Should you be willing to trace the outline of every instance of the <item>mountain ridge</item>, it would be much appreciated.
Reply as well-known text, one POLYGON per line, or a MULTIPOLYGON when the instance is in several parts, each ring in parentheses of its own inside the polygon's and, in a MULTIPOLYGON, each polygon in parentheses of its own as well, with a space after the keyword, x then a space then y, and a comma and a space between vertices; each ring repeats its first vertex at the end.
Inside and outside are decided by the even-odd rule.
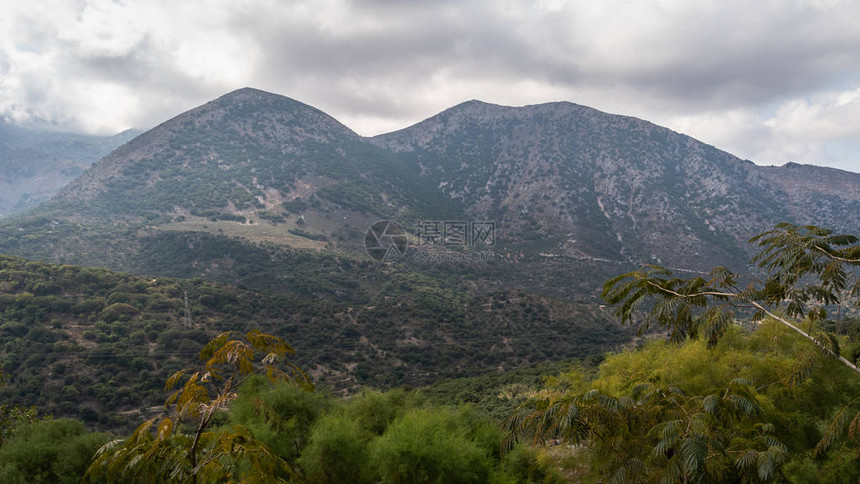
MULTIPOLYGON (((111 153, 33 214, 64 226, 51 229, 44 223, 9 221, 5 227, 12 241, 0 245, 0 249, 14 254, 57 260, 58 253, 71 262, 88 263, 79 252, 123 254, 123 250, 85 249, 107 223, 128 227, 131 248, 143 237, 201 232, 363 257, 363 231, 377 219, 400 221, 414 236, 417 222, 431 220, 489 220, 498 224, 497 255, 504 260, 563 258, 628 264, 656 263, 702 271, 716 264, 739 267, 750 255, 746 239, 780 221, 813 222, 824 198, 823 222, 842 232, 859 226, 860 200, 855 196, 860 178, 835 169, 761 167, 685 135, 635 117, 616 115, 565 101, 510 108, 477 100, 463 102, 404 129, 364 138, 320 110, 290 98, 244 87, 168 120, 111 153), (833 193, 824 193, 828 179, 837 179, 840 188, 833 193), (84 246, 64 250, 75 241, 83 241, 84 246), (68 234, 66 242, 56 232, 68 234)), ((109 267, 126 270, 121 255, 109 267)))
MULTIPOLYGON (((466 197, 479 214, 514 219, 528 211, 521 200, 539 205, 538 210, 556 213, 554 219, 536 215, 544 235, 550 235, 548 228, 558 220, 567 224, 566 231, 593 238, 589 228, 603 226, 603 232, 614 232, 616 242, 637 237, 636 233, 617 219, 626 212, 635 229, 640 222, 653 224, 652 233, 672 233, 679 224, 710 226, 710 221, 672 211, 672 206, 684 207, 692 202, 682 194, 661 201, 676 220, 660 225, 655 214, 646 213, 634 214, 637 191, 654 184, 677 184, 683 191, 698 190, 697 200, 730 196, 727 189, 732 183, 719 183, 719 178, 733 177, 736 185, 758 175, 747 173, 754 165, 687 136, 637 118, 608 114, 588 107, 562 102, 513 108, 468 101, 402 130, 373 137, 374 143, 399 152, 416 152, 426 160, 437 156, 437 168, 442 184, 452 197, 466 197), (460 167, 443 161, 469 158, 471 153, 478 153, 491 161, 485 164, 483 173, 469 170, 460 160, 460 167), (555 201, 573 193, 572 202, 575 210, 558 210, 555 201), (471 134, 466 141, 450 134, 466 131, 471 134), (710 170, 710 179, 697 175, 703 169, 710 170), (633 180, 633 186, 625 186, 625 179, 633 180), (470 177, 476 178, 473 183, 463 182, 470 177), (673 176, 671 169, 684 172, 673 176), (666 183, 660 177, 675 178, 666 183), (628 200, 618 200, 623 194, 628 200)), ((626 255, 610 238, 602 236, 597 240, 561 249, 561 253, 621 258, 654 259, 669 259, 659 253, 666 241, 658 241, 626 255)), ((739 244, 764 224, 762 218, 777 218, 770 213, 747 222, 734 244, 739 244)), ((691 242, 700 243, 708 235, 700 229, 688 229, 691 242)), ((757 187, 746 187, 747 199, 754 200, 757 187)), ((728 252, 720 253, 709 254, 724 260, 735 256, 728 252)), ((688 264, 698 251, 694 248, 684 263, 688 264)))

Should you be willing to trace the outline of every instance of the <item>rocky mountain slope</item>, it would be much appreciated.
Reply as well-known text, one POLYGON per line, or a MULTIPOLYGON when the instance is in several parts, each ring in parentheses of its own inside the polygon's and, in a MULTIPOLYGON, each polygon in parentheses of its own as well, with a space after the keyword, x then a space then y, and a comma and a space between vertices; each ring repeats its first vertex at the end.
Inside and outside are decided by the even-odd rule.
POLYGON ((546 252, 569 257, 601 258, 619 261, 656 262, 700 270, 718 263, 740 265, 746 258, 748 238, 779 221, 818 222, 842 231, 860 229, 860 175, 812 166, 760 167, 689 137, 636 118, 608 114, 565 102, 515 108, 470 101, 401 131, 374 137, 373 143, 397 152, 414 154, 425 176, 432 179, 446 196, 461 202, 471 217, 498 220, 510 237, 522 242, 540 239, 546 252))
MULTIPOLYGON (((512 287, 533 282, 566 291, 566 275, 587 269, 590 295, 606 274, 644 263, 659 263, 687 270, 704 270, 716 264, 742 266, 750 254, 746 239, 780 221, 821 222, 839 231, 856 232, 860 224, 859 175, 813 166, 760 167, 684 135, 635 118, 613 115, 567 102, 514 108, 469 101, 403 130, 365 139, 321 111, 285 97, 247 88, 229 94, 163 123, 111 153, 40 208, 0 225, 0 252, 72 263, 103 266, 149 274, 202 275, 241 284, 278 266, 288 271, 290 257, 270 267, 236 267, 246 253, 263 254, 276 250, 367 261, 363 248, 365 230, 378 219, 393 219, 406 227, 414 246, 421 221, 490 221, 497 227, 492 260, 485 265, 486 273, 515 274, 512 287)), ((430 266, 404 263, 404 271, 426 271, 430 266)))
POLYGON ((54 205, 74 206, 79 213, 104 218, 136 217, 151 214, 193 215, 215 212, 253 217, 260 211, 274 215, 287 215, 290 209, 299 213, 309 199, 318 196, 342 203, 344 209, 354 209, 364 213, 394 216, 415 206, 434 206, 444 200, 434 193, 416 193, 413 184, 418 177, 418 169, 404 164, 390 153, 376 147, 321 111, 293 100, 253 89, 242 89, 178 116, 145 133, 112 154, 56 195, 54 205))
POLYGON ((855 234, 859 233, 858 213, 860 209, 860 174, 830 168, 789 163, 781 167, 762 167, 757 170, 766 181, 767 185, 774 188, 779 203, 786 208, 794 219, 804 223, 815 223, 855 234))
POLYGON ((101 158, 140 133, 133 130, 128 130, 113 136, 91 136, 25 128, 0 122, 0 217, 22 211, 49 198, 101 158))

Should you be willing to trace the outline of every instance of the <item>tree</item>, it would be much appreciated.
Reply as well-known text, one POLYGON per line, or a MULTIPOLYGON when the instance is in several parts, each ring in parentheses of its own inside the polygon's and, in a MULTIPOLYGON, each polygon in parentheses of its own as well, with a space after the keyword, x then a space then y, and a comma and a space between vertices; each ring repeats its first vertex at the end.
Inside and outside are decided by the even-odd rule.
MULTIPOLYGON (((800 226, 782 222, 770 230, 754 237, 749 241, 758 245, 759 251, 750 262, 761 272, 752 275, 742 276, 723 267, 714 268, 708 277, 676 278, 670 270, 659 266, 645 266, 639 270, 617 276, 604 284, 603 297, 608 303, 617 305, 614 313, 625 323, 631 323, 641 314, 637 310, 643 302, 654 302, 640 324, 640 332, 655 324, 667 330, 672 341, 680 341, 689 336, 703 336, 713 347, 734 321, 738 311, 749 310, 756 321, 768 317, 789 328, 808 340, 820 351, 859 374, 858 362, 853 362, 842 356, 838 336, 817 329, 818 323, 826 318, 828 307, 847 305, 857 306, 860 301, 860 282, 855 268, 860 267, 860 239, 852 235, 838 235, 827 229, 811 225, 800 226), (801 318, 806 318, 807 329, 801 328, 801 318)), ((860 400, 860 396, 847 404, 833 421, 816 449, 817 453, 825 451, 848 426, 850 439, 860 442, 860 411, 851 418, 851 410, 860 400)), ((811 351, 800 355, 788 382, 796 383, 808 376, 814 359, 811 351)))
POLYGON ((260 442, 242 424, 223 429, 212 429, 216 414, 236 397, 236 389, 250 376, 261 372, 271 381, 286 381, 311 390, 311 382, 299 367, 284 359, 296 353, 291 346, 279 338, 253 329, 245 335, 235 332, 223 332, 207 344, 200 353, 201 361, 205 361, 203 370, 186 369, 176 372, 166 381, 166 390, 174 390, 165 402, 165 410, 174 407, 173 415, 149 420, 140 425, 128 439, 110 442, 99 450, 85 477, 90 480, 129 481, 214 482, 252 481, 283 482, 282 477, 294 474, 289 465, 260 442), (186 422, 192 426, 186 431, 182 424, 186 422), (258 362, 257 355, 263 355, 258 362))
POLYGON ((302 452, 300 461, 309 482, 357 484, 364 482, 375 482, 368 468, 368 443, 371 439, 371 434, 363 430, 356 421, 343 414, 333 413, 323 417, 314 424, 309 444, 302 452))
MULTIPOLYGON (((838 336, 821 330, 829 309, 859 302, 860 288, 855 271, 860 262, 860 246, 855 236, 839 235, 818 227, 782 224, 751 239, 760 249, 752 260, 756 273, 744 276, 718 266, 708 276, 678 277, 664 267, 649 265, 606 281, 603 296, 624 323, 639 323, 640 333, 656 326, 667 331, 670 342, 652 342, 637 350, 609 356, 590 382, 576 370, 548 380, 541 391, 533 392, 509 420, 509 445, 525 436, 540 445, 555 439, 584 447, 573 455, 588 461, 583 467, 611 482, 763 482, 781 479, 784 464, 789 462, 788 442, 811 449, 819 435, 805 441, 805 428, 817 433, 818 418, 806 419, 795 412, 802 407, 791 398, 810 398, 810 388, 826 388, 824 367, 822 353, 837 363, 827 366, 831 372, 840 365, 858 373, 858 365, 843 356, 838 336), (768 348, 785 348, 775 334, 792 333, 803 336, 792 342, 789 354, 776 355, 768 348), (755 321, 768 320, 752 333, 743 335, 735 321, 752 316, 755 321), (696 369, 677 371, 691 362, 696 369), (752 378, 733 376, 737 372, 749 374, 752 378), (789 330, 775 332, 779 324, 789 330)), ((860 440, 860 413, 852 413, 860 397, 841 408, 812 453, 825 452, 847 428, 850 438, 860 440)), ((829 411, 845 404, 843 392, 829 404, 820 401, 816 408, 829 411)), ((795 471, 817 467, 810 461, 794 460, 795 471)))

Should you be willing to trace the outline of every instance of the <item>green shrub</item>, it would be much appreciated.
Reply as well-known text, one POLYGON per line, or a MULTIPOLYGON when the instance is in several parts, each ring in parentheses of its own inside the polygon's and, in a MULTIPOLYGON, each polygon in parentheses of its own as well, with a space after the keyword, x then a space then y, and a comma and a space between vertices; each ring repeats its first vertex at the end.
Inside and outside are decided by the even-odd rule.
POLYGON ((102 311, 101 316, 106 322, 110 323, 119 320, 124 320, 139 313, 139 310, 125 303, 116 303, 110 305, 102 311))
POLYGON ((16 429, 12 437, 0 449, 0 481, 6 484, 29 483, 78 483, 96 450, 109 440, 109 435, 100 433, 87 433, 79 420, 64 420, 43 421, 24 425, 16 429))
POLYGON ((322 394, 308 392, 290 385, 279 385, 268 391, 260 392, 261 379, 251 379, 243 386, 239 396, 231 406, 230 416, 232 421, 243 425, 251 430, 256 437, 278 455, 288 461, 292 461, 298 458, 300 447, 308 441, 312 425, 331 404, 322 394))
POLYGON ((309 443, 303 451, 299 462, 311 482, 328 483, 342 483, 346 484, 368 482, 373 482, 371 471, 367 467, 368 458, 367 444, 371 434, 361 429, 356 421, 343 414, 330 414, 317 421, 312 430, 309 443))
POLYGON ((400 483, 405 482, 466 483, 486 483, 490 473, 490 463, 487 450, 482 448, 467 435, 468 430, 454 411, 446 409, 420 409, 410 411, 390 425, 386 432, 371 445, 372 459, 382 482, 400 483))

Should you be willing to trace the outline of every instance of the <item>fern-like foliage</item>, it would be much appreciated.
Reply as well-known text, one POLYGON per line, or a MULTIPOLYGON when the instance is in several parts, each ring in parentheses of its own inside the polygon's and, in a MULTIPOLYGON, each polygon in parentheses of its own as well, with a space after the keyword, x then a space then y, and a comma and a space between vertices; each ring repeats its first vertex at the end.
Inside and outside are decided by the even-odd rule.
MULTIPOLYGON (((788 304, 788 317, 802 316, 806 303, 812 299, 826 304, 837 304, 846 294, 856 298, 860 293, 860 281, 853 277, 848 268, 860 266, 860 239, 853 235, 838 235, 827 229, 811 225, 800 226, 788 223, 780 223, 771 230, 753 237, 750 241, 760 246, 760 251, 751 261, 767 271, 769 278, 778 286, 784 289, 788 304)), ((782 302, 772 299, 771 303, 782 302)))
POLYGON ((787 460, 788 448, 772 436, 773 426, 756 420, 762 413, 754 387, 745 380, 737 379, 718 391, 707 395, 688 395, 676 387, 662 387, 649 383, 636 385, 627 396, 615 397, 594 390, 578 393, 546 389, 532 394, 508 421, 507 445, 511 446, 520 438, 528 437, 538 445, 553 439, 588 447, 595 457, 591 460, 601 467, 607 482, 718 482, 740 480, 747 482, 770 482, 779 475, 779 466, 787 460))
POLYGON ((839 438, 844 436, 847 426, 848 434, 848 438, 860 449, 860 409, 860 395, 841 408, 832 419, 831 422, 825 430, 822 438, 818 443, 813 451, 813 455, 817 456, 827 451, 839 438))
POLYGON ((221 333, 204 347, 200 354, 203 370, 184 369, 175 373, 166 380, 166 390, 171 392, 165 403, 165 409, 173 415, 149 420, 140 425, 128 439, 109 442, 98 451, 85 477, 88 481, 129 482, 283 482, 294 473, 288 464, 270 451, 245 428, 237 425, 226 429, 211 430, 210 425, 217 411, 225 407, 236 395, 235 390, 252 374, 264 373, 270 381, 287 381, 312 390, 310 379, 297 366, 285 359, 294 354, 293 348, 281 339, 254 329, 243 335, 235 332, 221 333), (179 430, 184 422, 190 423, 195 431, 188 433, 179 430))
POLYGON ((711 345, 716 343, 734 319, 734 308, 732 304, 742 294, 737 289, 737 275, 722 267, 715 268, 707 279, 702 277, 684 278, 675 277, 671 271, 663 267, 648 265, 637 271, 619 275, 605 283, 602 296, 607 303, 615 305, 614 314, 624 323, 632 323, 636 321, 639 306, 647 301, 654 304, 639 324, 640 333, 655 325, 668 329, 671 340, 679 342, 688 337, 705 336, 711 345))
MULTIPOLYGON (((688 337, 704 337, 712 348, 735 319, 737 310, 742 309, 754 312, 754 320, 769 317, 792 329, 810 341, 819 352, 838 361, 860 375, 857 364, 845 358, 836 335, 816 330, 816 324, 826 318, 826 307, 836 305, 857 305, 860 301, 860 281, 856 270, 860 263, 860 239, 852 235, 840 235, 822 227, 782 223, 750 240, 760 249, 750 262, 761 272, 753 275, 742 276, 722 267, 715 268, 708 277, 678 277, 664 267, 647 265, 636 271, 620 275, 605 282, 602 295, 605 301, 615 306, 614 313, 623 323, 638 324, 641 332, 655 325, 664 329, 672 341, 679 342, 688 337), (808 326, 804 331, 796 318, 807 318, 808 326), (646 311, 638 311, 646 303, 650 305, 646 311)), ((849 426, 849 435, 860 435, 860 412, 851 418, 849 413, 840 413, 833 421, 817 449, 821 453, 849 426)), ((791 373, 784 381, 790 386, 796 386, 809 376, 817 359, 813 353, 801 352, 791 373)), ((683 462, 670 463, 670 472, 680 472, 698 464, 696 450, 702 441, 697 440, 680 449, 678 455, 686 455, 683 462)), ((757 473, 770 476, 769 466, 782 459, 779 449, 756 455, 757 473)), ((745 469, 752 468, 746 464, 751 454, 743 460, 745 469)))
POLYGON ((765 273, 758 276, 742 276, 722 267, 714 268, 707 279, 700 276, 688 278, 677 277, 665 267, 647 265, 636 271, 616 276, 605 283, 602 295, 606 302, 615 306, 614 313, 625 323, 638 322, 642 331, 656 324, 667 329, 673 340, 678 341, 688 336, 703 335, 714 345, 733 319, 737 308, 755 309, 757 318, 778 313, 788 318, 809 316, 816 321, 826 318, 825 305, 857 303, 860 296, 860 280, 854 276, 854 268, 860 266, 860 247, 857 237, 850 235, 835 235, 829 230, 810 225, 804 226, 783 223, 751 239, 760 249, 751 261, 765 273), (652 304, 651 309, 639 320, 637 309, 646 301, 652 304))

